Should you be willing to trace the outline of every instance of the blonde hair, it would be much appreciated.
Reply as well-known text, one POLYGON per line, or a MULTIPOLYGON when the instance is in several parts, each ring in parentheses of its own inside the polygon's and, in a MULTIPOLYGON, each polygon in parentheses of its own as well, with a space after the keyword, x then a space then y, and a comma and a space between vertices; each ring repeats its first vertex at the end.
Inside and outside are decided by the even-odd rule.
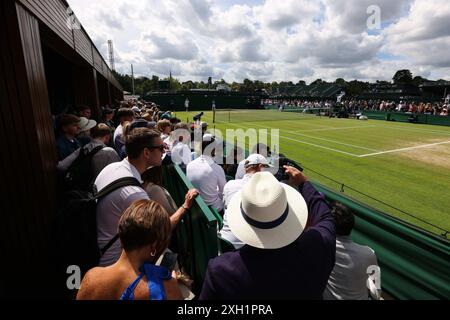
POLYGON ((129 135, 132 122, 128 122, 128 121, 124 123, 122 127, 122 131, 124 139, 122 140, 125 140, 128 135, 129 135))
POLYGON ((141 116, 141 118, 145 119, 145 120, 150 122, 154 120, 153 119, 150 113, 147 112, 141 116))
POLYGON ((170 127, 172 125, 169 120, 160 120, 157 124, 157 130, 161 133, 163 132, 165 128, 170 127))
POLYGON ((159 203, 149 200, 140 200, 132 204, 123 214, 119 222, 119 236, 125 251, 128 252, 142 248, 149 245, 153 245, 156 252, 156 256, 160 256, 169 245, 171 234, 171 226, 169 214, 159 203))

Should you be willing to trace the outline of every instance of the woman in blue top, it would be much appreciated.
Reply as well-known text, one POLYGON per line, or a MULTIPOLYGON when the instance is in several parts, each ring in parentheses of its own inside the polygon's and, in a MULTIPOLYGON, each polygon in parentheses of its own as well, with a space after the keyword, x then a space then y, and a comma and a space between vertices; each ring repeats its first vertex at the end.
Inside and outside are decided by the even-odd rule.
POLYGON ((122 254, 118 262, 110 267, 102 268, 95 268, 89 271, 84 278, 77 296, 77 300, 181 300, 182 296, 177 280, 173 278, 171 273, 168 269, 154 265, 169 244, 171 233, 171 227, 169 215, 163 207, 154 201, 142 200, 134 203, 126 210, 119 222, 119 235, 123 250, 122 254))

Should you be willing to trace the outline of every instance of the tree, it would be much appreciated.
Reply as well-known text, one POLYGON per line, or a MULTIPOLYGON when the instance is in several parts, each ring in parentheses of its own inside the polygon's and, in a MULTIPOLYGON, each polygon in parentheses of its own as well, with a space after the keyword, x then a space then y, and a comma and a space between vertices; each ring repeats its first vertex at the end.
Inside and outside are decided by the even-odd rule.
POLYGON ((243 83, 240 89, 241 92, 245 92, 249 93, 254 92, 254 91, 256 88, 254 82, 248 79, 244 79, 243 83))
POLYGON ((397 71, 393 78, 394 84, 412 84, 413 80, 413 76, 410 70, 408 70, 404 69, 406 70, 401 70, 397 71))
POLYGON ((204 82, 202 80, 201 82, 197 84, 197 88, 200 89, 208 89, 208 85, 204 82))
POLYGON ((176 91, 180 90, 182 86, 178 79, 171 77, 167 78, 165 78, 164 81, 170 81, 170 90, 176 91))
POLYGON ((143 83, 142 87, 143 91, 144 96, 145 95, 151 91, 153 90, 152 85, 152 81, 150 79, 146 79, 143 83))
POLYGON ((319 85, 324 83, 325 82, 321 79, 318 79, 316 80, 309 85, 319 85))
POLYGON ((184 82, 182 84, 182 90, 191 90, 196 88, 195 83, 193 81, 189 80, 190 81, 184 82))
POLYGON ((152 84, 152 90, 159 90, 159 77, 154 75, 153 74, 151 82, 152 84))
POLYGON ((412 82, 413 85, 418 86, 419 86, 427 82, 429 82, 429 80, 420 76, 416 76, 416 78, 415 76, 412 82))
POLYGON ((342 78, 338 78, 337 80, 336 78, 335 84, 340 85, 346 86, 344 85, 346 85, 346 81, 342 78))
POLYGON ((355 80, 347 83, 347 91, 348 95, 353 96, 357 96, 369 89, 369 83, 368 83, 355 80))
POLYGON ((231 85, 231 90, 234 92, 239 92, 241 89, 241 84, 237 83, 238 82, 233 82, 231 85))

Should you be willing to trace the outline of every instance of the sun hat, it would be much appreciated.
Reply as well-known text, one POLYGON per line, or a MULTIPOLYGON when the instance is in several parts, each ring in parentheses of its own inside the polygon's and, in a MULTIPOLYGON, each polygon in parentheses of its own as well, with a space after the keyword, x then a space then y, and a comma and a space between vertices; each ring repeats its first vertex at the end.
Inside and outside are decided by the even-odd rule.
POLYGON ((84 117, 81 117, 80 120, 80 124, 79 122, 80 128, 80 132, 85 132, 90 130, 96 126, 97 124, 97 122, 93 120, 90 120, 84 117))
POLYGON ((261 172, 255 174, 239 193, 232 198, 227 210, 229 225, 232 232, 236 237, 244 243, 255 248, 266 249, 277 249, 285 247, 291 244, 300 237, 303 232, 308 220, 308 210, 306 202, 300 193, 292 187, 278 182, 274 176, 268 172, 261 172))
POLYGON ((214 142, 216 141, 215 137, 211 134, 208 133, 204 135, 202 141, 205 142, 214 142))
POLYGON ((270 165, 268 160, 263 155, 257 154, 252 154, 245 160, 244 164, 245 168, 256 165, 262 165, 267 168, 273 167, 274 166, 270 165))

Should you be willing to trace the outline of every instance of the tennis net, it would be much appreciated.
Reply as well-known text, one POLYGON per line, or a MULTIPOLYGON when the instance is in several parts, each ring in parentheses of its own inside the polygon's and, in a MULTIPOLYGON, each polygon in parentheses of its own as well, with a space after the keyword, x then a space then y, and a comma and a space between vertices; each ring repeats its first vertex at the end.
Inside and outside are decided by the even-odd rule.
POLYGON ((268 121, 295 120, 302 120, 315 119, 320 116, 324 116, 328 115, 328 109, 301 109, 280 111, 276 110, 248 110, 226 109, 220 109, 215 111, 215 123, 240 123, 245 122, 268 121))

